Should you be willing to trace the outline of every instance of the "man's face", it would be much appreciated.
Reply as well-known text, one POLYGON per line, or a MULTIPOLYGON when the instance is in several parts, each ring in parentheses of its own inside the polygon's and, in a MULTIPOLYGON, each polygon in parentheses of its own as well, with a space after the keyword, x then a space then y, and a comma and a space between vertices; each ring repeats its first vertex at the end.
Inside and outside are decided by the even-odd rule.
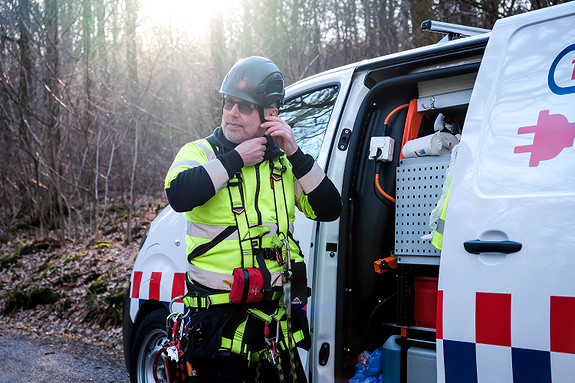
MULTIPOLYGON (((257 106, 253 104, 235 97, 226 96, 222 116, 222 127, 224 135, 230 142, 238 144, 250 139, 263 136, 265 131, 260 127, 261 121, 257 106)), ((277 108, 267 108, 264 112, 266 116, 271 115, 277 115, 277 108)))

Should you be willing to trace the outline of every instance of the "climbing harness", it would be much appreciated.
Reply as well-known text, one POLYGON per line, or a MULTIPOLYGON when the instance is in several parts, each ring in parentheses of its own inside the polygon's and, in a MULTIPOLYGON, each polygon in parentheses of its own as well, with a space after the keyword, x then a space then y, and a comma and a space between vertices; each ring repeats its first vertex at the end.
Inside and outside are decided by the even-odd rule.
POLYGON ((183 357, 186 342, 186 338, 184 322, 189 313, 183 314, 173 310, 173 303, 185 297, 180 296, 175 298, 171 301, 169 306, 170 312, 166 320, 166 327, 167 337, 162 344, 153 361, 153 376, 156 383, 181 383, 185 382, 187 376, 193 376, 194 372, 190 363, 185 361, 183 357))
MULTIPOLYGON (((246 314, 244 318, 231 332, 221 335, 220 351, 230 351, 235 354, 244 355, 252 362, 257 361, 255 373, 255 381, 260 382, 261 365, 264 360, 275 366, 280 382, 284 382, 291 375, 293 382, 305 381, 297 366, 295 351, 296 344, 305 339, 305 332, 301 329, 292 334, 292 266, 289 236, 289 214, 282 174, 287 170, 280 157, 269 161, 270 186, 272 190, 277 224, 277 231, 272 239, 272 248, 262 248, 262 237, 270 232, 270 227, 262 224, 250 226, 245 207, 242 174, 238 173, 228 181, 227 187, 231 203, 231 209, 235 218, 241 255, 241 267, 233 270, 233 281, 227 281, 231 286, 231 292, 213 292, 196 285, 188 276, 187 279, 188 294, 182 299, 190 310, 201 311, 210 307, 233 303, 242 305, 266 301, 277 301, 277 307, 273 313, 269 314, 252 307, 245 307, 246 314), (254 317, 263 322, 263 334, 265 345, 261 351, 248 350, 244 337, 249 317, 254 317), (276 261, 281 271, 271 274, 266 264, 266 259, 276 261), (281 360, 288 356, 291 373, 283 371, 289 365, 281 360), (275 335, 271 335, 275 323, 275 335), (282 289, 271 287, 280 286, 280 277, 282 289)), ((190 327, 191 321, 187 329, 192 337, 195 328, 190 327)), ((207 250, 213 244, 209 243, 204 246, 207 250)), ((256 165, 256 175, 261 170, 256 165)), ((190 337, 190 348, 194 341, 190 337)))

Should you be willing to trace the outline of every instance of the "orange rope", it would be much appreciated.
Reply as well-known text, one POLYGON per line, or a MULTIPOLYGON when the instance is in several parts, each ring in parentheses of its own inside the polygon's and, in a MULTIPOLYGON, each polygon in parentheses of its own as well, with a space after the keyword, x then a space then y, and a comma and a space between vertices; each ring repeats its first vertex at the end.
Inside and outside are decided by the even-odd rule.
POLYGON ((404 104, 402 105, 401 105, 396 108, 389 113, 384 122, 384 124, 388 124, 389 121, 392 116, 399 111, 405 108, 409 107, 409 104, 404 104))
MULTIPOLYGON (((396 202, 395 198, 392 197, 384 191, 380 185, 379 180, 380 174, 379 176, 379 172, 375 177, 375 184, 378 191, 387 199, 394 203, 396 202)), ((397 107, 389 113, 385 120, 384 119, 384 124, 388 124, 390 119, 393 115, 399 111, 408 107, 409 107, 409 104, 404 104, 397 107)))
POLYGON ((383 196, 389 200, 394 203, 396 202, 396 199, 387 194, 381 187, 379 182, 379 178, 380 176, 378 172, 375 177, 375 184, 377 189, 383 196))

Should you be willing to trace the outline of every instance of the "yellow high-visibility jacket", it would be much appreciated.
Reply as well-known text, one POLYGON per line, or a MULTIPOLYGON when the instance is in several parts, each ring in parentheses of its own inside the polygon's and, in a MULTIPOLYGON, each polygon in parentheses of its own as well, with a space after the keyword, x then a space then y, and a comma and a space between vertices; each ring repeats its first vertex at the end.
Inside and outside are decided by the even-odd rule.
MULTIPOLYGON (((239 172, 245 212, 250 226, 249 234, 257 248, 273 248, 278 246, 283 238, 288 238, 292 258, 296 263, 302 260, 301 250, 292 237, 294 214, 296 205, 308 218, 320 220, 336 220, 341 211, 341 200, 337 189, 311 157, 304 154, 299 150, 289 158, 268 138, 268 149, 262 163, 252 166, 244 166, 239 155, 218 128, 213 136, 186 144, 178 153, 165 179, 165 188, 168 199, 175 211, 185 211, 187 223, 186 243, 189 265, 188 274, 193 280, 207 287, 219 290, 228 290, 234 268, 242 267, 258 267, 254 258, 242 255, 228 183, 239 172), (275 201, 272 186, 271 172, 274 165, 285 169, 281 174, 285 201, 275 201), (282 215, 290 220, 285 233, 278 232, 278 217, 282 215)), ((274 280, 281 282, 279 276, 281 269, 276 260, 266 259, 266 265, 274 280)))

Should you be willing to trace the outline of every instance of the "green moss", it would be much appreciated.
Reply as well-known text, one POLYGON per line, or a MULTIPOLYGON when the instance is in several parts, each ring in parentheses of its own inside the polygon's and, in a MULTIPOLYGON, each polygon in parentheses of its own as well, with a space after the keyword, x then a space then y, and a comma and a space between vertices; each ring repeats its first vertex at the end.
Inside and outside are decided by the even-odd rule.
POLYGON ((113 225, 108 228, 102 231, 104 235, 109 235, 115 233, 119 231, 119 229, 118 225, 113 225))
POLYGON ((54 264, 50 258, 49 258, 39 267, 39 271, 43 273, 44 277, 49 274, 50 271, 58 268, 58 266, 54 264))
POLYGON ((61 297, 59 294, 48 288, 35 286, 30 288, 20 288, 13 290, 7 298, 4 308, 3 313, 6 314, 23 309, 32 309, 41 304, 52 304, 58 301, 61 297))
POLYGON ((58 242, 54 240, 49 239, 47 240, 38 241, 27 243, 20 247, 14 250, 12 253, 5 257, 0 259, 0 270, 7 268, 12 265, 17 263, 21 258, 27 255, 35 254, 42 251, 48 251, 59 247, 60 246, 58 242))
POLYGON ((2 270, 11 266, 12 265, 17 263, 22 257, 18 250, 16 250, 7 256, 3 258, 0 259, 0 270, 2 270))
POLYGON ((112 244, 109 243, 104 241, 98 241, 94 247, 96 249, 102 249, 111 248, 113 247, 112 244))
POLYGON ((37 253, 41 251, 46 251, 54 249, 60 247, 60 244, 56 240, 50 239, 38 241, 27 244, 18 249, 19 253, 23 256, 37 253))
POLYGON ((33 225, 26 219, 24 218, 23 218, 16 220, 16 222, 14 224, 14 231, 28 231, 33 229, 33 225))
POLYGON ((127 289, 123 288, 117 290, 105 298, 106 308, 106 314, 104 320, 100 325, 102 326, 108 323, 115 326, 122 323, 122 316, 124 296, 125 296, 127 289))
POLYGON ((61 285, 69 283, 78 278, 76 274, 63 274, 59 276, 55 284, 57 285, 61 285))
POLYGON ((121 288, 106 294, 97 294, 89 292, 86 297, 86 309, 87 309, 84 321, 95 323, 102 327, 109 325, 117 326, 122 323, 123 300, 127 289, 125 288, 121 288))
POLYGON ((51 305, 51 312, 55 313, 56 314, 58 318, 62 319, 68 317, 73 306, 72 301, 69 299, 64 299, 59 302, 55 305, 51 305))
POLYGON ((101 275, 98 279, 94 280, 88 288, 88 294, 101 294, 107 291, 107 286, 108 282, 106 277, 101 275))
POLYGON ((95 272, 91 272, 86 278, 86 283, 90 283, 98 279, 103 274, 95 272))
POLYGON ((127 205, 123 204, 116 204, 118 205, 113 205, 108 208, 108 212, 112 214, 113 213, 121 212, 124 213, 128 211, 129 209, 127 205))
POLYGON ((62 260, 63 265, 67 265, 67 264, 80 258, 86 257, 88 254, 87 252, 84 252, 80 253, 70 253, 63 256, 63 262, 62 260))

